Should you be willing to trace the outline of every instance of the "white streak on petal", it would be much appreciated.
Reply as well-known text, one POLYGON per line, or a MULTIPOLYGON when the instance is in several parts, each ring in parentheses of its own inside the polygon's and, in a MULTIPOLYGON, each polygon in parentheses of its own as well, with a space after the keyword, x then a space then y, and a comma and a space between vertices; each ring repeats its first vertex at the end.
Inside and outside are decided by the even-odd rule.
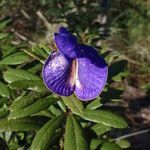
POLYGON ((78 73, 78 62, 76 58, 76 71, 75 75, 76 79, 75 83, 76 87, 81 89, 82 87, 82 86, 79 80, 78 73))

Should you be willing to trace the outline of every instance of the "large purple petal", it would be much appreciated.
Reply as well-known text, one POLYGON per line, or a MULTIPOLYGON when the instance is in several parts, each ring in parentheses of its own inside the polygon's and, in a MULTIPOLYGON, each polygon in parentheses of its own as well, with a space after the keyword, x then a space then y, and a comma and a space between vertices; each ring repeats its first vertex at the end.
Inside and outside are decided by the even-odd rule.
POLYGON ((80 45, 80 51, 76 60, 77 69, 76 72, 76 82, 75 93, 78 98, 84 101, 91 100, 97 97, 102 91, 106 83, 108 71, 107 65, 103 58, 100 57, 94 48, 91 47, 86 45, 80 45))
POLYGON ((47 86, 49 90, 59 95, 64 96, 68 96, 70 95, 74 92, 75 88, 75 75, 74 77, 75 66, 74 61, 68 58, 63 54, 59 51, 55 52, 54 52, 49 56, 44 65, 42 74, 43 78, 44 81, 46 86, 47 86))

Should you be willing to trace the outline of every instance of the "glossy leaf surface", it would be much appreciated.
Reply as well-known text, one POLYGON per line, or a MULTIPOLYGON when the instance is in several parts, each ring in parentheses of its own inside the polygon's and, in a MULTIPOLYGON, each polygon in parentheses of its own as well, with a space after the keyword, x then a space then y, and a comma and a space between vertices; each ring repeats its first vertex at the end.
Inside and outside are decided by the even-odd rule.
POLYGON ((116 128, 123 128, 127 127, 127 124, 124 119, 123 119, 117 115, 113 113, 108 111, 98 110, 85 110, 84 113, 84 118, 87 120, 98 123, 103 123, 104 125, 116 128))
POLYGON ((66 105, 70 110, 71 108, 71 110, 73 113, 78 115, 81 116, 83 115, 83 111, 84 107, 82 102, 77 99, 73 94, 72 96, 68 97, 62 97, 63 100, 66 105))
POLYGON ((77 119, 72 115, 71 115, 67 117, 67 121, 66 126, 65 135, 64 150, 88 150, 88 146, 84 137, 83 133, 82 128, 77 119))
POLYGON ((9 70, 5 71, 3 76, 6 82, 7 80, 8 83, 20 80, 25 80, 23 79, 32 80, 41 80, 39 77, 34 74, 31 73, 31 72, 20 69, 7 69, 9 70))
POLYGON ((31 131, 38 130, 45 122, 46 124, 47 118, 43 117, 45 118, 41 117, 27 117, 28 118, 11 119, 13 120, 1 119, 0 122, 0 130, 1 132, 8 131, 31 131))
POLYGON ((11 111, 9 115, 9 119, 13 119, 25 117, 31 115, 32 115, 41 111, 47 108, 51 105, 55 103, 57 100, 57 99, 51 96, 48 96, 48 97, 40 99, 27 107, 26 107, 22 109, 11 111))
POLYGON ((59 127, 62 122, 64 118, 64 116, 59 116, 59 117, 52 119, 45 124, 37 133, 34 139, 33 140, 31 147, 31 150, 47 150, 51 147, 49 147, 51 143, 51 141, 53 138, 55 134, 56 129, 59 128, 59 127))

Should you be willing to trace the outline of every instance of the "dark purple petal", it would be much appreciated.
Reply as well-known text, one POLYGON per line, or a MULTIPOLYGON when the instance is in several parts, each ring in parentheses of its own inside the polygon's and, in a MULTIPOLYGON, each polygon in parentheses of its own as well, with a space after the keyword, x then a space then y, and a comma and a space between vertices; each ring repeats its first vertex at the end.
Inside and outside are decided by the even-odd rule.
POLYGON ((62 27, 59 28, 59 33, 62 34, 71 34, 66 28, 62 27))
POLYGON ((75 77, 73 72, 75 72, 75 66, 74 61, 68 58, 63 54, 59 51, 55 52, 54 52, 49 56, 44 65, 42 74, 43 78, 44 81, 46 86, 47 86, 49 90, 59 95, 64 96, 68 96, 72 94, 74 92, 75 88, 75 77))
POLYGON ((77 69, 76 72, 76 82, 75 93, 77 97, 78 98, 84 101, 91 100, 97 97, 102 91, 106 83, 108 71, 107 65, 103 58, 100 57, 94 48, 91 47, 86 45, 80 45, 80 51, 76 60, 77 69))
POLYGON ((55 33, 54 36, 55 34, 55 42, 57 46, 58 49, 64 54, 68 57, 71 58, 76 58, 77 56, 77 46, 78 46, 76 37, 70 33, 70 32, 65 29, 66 28, 61 27, 59 30, 59 33, 55 33))

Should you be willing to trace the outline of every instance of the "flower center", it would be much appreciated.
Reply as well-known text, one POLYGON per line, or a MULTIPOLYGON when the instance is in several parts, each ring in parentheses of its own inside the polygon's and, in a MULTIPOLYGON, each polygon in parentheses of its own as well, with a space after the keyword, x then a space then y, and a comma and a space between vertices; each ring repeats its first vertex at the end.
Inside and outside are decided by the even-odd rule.
POLYGON ((76 59, 76 65, 75 78, 76 78, 75 81, 76 87, 81 88, 82 88, 82 86, 79 80, 78 73, 78 61, 76 59))
POLYGON ((70 83, 72 87, 75 83, 76 79, 76 59, 74 59, 71 67, 70 81, 70 83))

